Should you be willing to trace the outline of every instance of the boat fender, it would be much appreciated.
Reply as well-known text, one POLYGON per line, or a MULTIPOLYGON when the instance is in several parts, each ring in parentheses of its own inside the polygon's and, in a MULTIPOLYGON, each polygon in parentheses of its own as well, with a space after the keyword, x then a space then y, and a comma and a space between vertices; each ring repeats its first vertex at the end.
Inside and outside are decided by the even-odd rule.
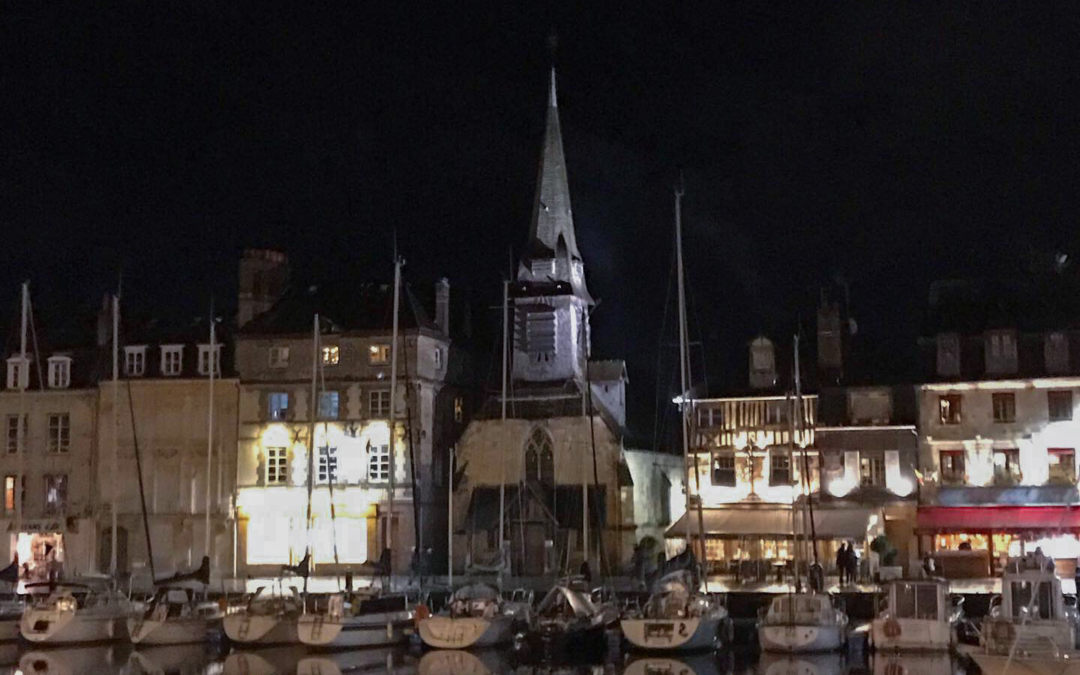
POLYGON ((884 623, 883 629, 884 635, 890 638, 898 638, 902 633, 902 627, 898 620, 890 616, 884 623))
POLYGON ((431 617, 431 612, 427 605, 423 604, 418 604, 415 609, 414 618, 417 627, 421 621, 431 617))

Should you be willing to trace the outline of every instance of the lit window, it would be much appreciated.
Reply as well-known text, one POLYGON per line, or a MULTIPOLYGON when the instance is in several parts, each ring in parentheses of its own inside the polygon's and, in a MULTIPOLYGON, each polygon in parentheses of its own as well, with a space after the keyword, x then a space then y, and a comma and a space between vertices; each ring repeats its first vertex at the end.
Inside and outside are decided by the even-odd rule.
MULTIPOLYGON (((210 374, 211 362, 211 346, 208 344, 200 344, 198 348, 199 349, 198 362, 198 375, 207 376, 210 374)), ((220 376, 221 372, 220 368, 221 350, 221 344, 215 344, 213 348, 213 370, 215 376, 220 376)))
MULTIPOLYGON (((6 426, 6 449, 9 454, 13 454, 18 452, 20 442, 18 426, 18 415, 8 415, 6 426)), ((23 415, 22 443, 25 445, 28 435, 28 415, 23 415)))
POLYGON ((942 482, 949 484, 963 483, 965 479, 965 454, 963 450, 952 450, 948 451, 940 451, 939 456, 940 469, 942 482))
POLYGON ((322 348, 322 361, 323 365, 333 366, 339 364, 340 352, 338 346, 327 346, 322 348))
POLYGON ((388 363, 390 359, 390 346, 385 344, 372 344, 369 348, 369 363, 375 365, 388 363))
MULTIPOLYGON (((16 486, 16 475, 5 475, 4 492, 4 508, 7 513, 15 513, 16 496, 15 498, 16 486)), ((20 481, 21 504, 25 511, 26 502, 25 475, 20 481)))
POLYGON ((791 460, 789 454, 785 451, 780 451, 774 450, 770 452, 770 485, 787 485, 792 483, 791 460))
POLYGON ((461 423, 463 420, 463 397, 456 397, 454 400, 454 421, 457 423, 461 423))
POLYGON ((161 347, 161 373, 165 376, 177 376, 181 374, 182 370, 182 357, 183 349, 182 345, 166 345, 161 347))
POLYGON ((331 447, 320 447, 318 457, 318 483, 337 482, 337 470, 338 464, 337 453, 337 448, 331 447))
POLYGON ((866 486, 885 486, 885 463, 883 457, 860 457, 860 473, 861 485, 866 486))
POLYGON ((278 485, 285 484, 287 480, 287 449, 283 447, 271 447, 266 449, 266 458, 265 481, 266 485, 278 485))
POLYGON ((1050 421, 1064 421, 1073 419, 1073 409, 1072 392, 1068 390, 1062 391, 1047 391, 1048 403, 1048 412, 1050 421))
POLYGON ((993 415, 993 421, 1001 423, 1015 422, 1015 395, 1012 393, 995 393, 992 395, 993 415))
POLYGON ((16 356, 8 359, 7 364, 7 389, 25 389, 29 387, 29 359, 24 359, 20 356, 16 356))
POLYGON ((997 484, 1012 485, 1019 483, 1021 479, 1021 475, 1019 461, 1019 450, 1015 448, 1001 449, 995 448, 993 451, 994 479, 997 484))
POLYGON ((283 368, 288 367, 289 363, 290 350, 288 346, 275 346, 270 348, 269 353, 269 368, 283 368))
POLYGON ((434 363, 436 369, 441 369, 443 366, 443 352, 441 348, 436 348, 433 353, 434 363))
POLYGON ((389 481, 390 475, 390 457, 388 445, 369 445, 368 450, 369 457, 368 466, 368 477, 370 481, 377 482, 384 482, 389 481))
POLYGON ((718 454, 713 456, 712 461, 711 479, 713 485, 718 486, 734 487, 736 484, 736 466, 734 454, 718 454))
POLYGON ((1049 479, 1053 481, 1068 483, 1075 483, 1076 477, 1075 452, 1075 448, 1048 448, 1049 472, 1049 479))
POLYGON ((71 369, 72 358, 63 356, 53 356, 48 359, 48 380, 50 388, 59 389, 70 387, 71 369))
POLYGON ((70 446, 70 421, 69 414, 65 413, 59 414, 50 414, 48 417, 49 431, 48 442, 48 451, 51 453, 68 453, 70 446))
POLYGON ((389 417, 391 411, 389 390, 374 390, 369 392, 369 413, 371 417, 389 417))
POLYGON ((146 353, 146 346, 129 346, 124 348, 125 352, 125 375, 131 377, 141 376, 145 373, 146 353))
POLYGON ((65 511, 67 503, 68 479, 67 475, 61 474, 50 475, 46 474, 44 478, 45 486, 45 510, 47 514, 57 514, 65 511))
POLYGON ((320 392, 319 403, 319 417, 322 419, 338 419, 339 415, 339 392, 335 391, 320 392))
POLYGON ((945 395, 939 397, 939 419, 941 424, 950 425, 960 424, 962 417, 962 396, 958 395, 945 395))
POLYGON ((268 407, 268 419, 275 421, 283 421, 287 419, 289 404, 289 397, 287 393, 281 392, 272 392, 267 395, 268 407))

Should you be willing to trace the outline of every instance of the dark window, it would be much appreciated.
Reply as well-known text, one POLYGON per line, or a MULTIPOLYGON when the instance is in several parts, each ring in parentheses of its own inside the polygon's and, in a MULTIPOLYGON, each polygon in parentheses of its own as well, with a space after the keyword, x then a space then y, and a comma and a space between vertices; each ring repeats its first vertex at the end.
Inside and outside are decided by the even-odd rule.
POLYGON ((671 483, 666 474, 659 470, 659 504, 658 525, 668 525, 671 521, 671 483))
POLYGON ((883 457, 860 457, 860 470, 861 484, 864 486, 885 486, 885 463, 883 457))
POLYGON ((947 377, 959 375, 960 365, 960 348, 959 337, 954 334, 942 334, 937 337, 937 372, 939 376, 947 377))
POLYGON ((1019 461, 1019 450, 1014 448, 1007 449, 994 449, 993 453, 994 471, 994 478, 996 483, 1006 485, 1011 485, 1019 483, 1021 479, 1021 475, 1019 461))
POLYGON ((736 475, 735 458, 733 454, 717 454, 712 457, 712 469, 711 473, 713 485, 733 487, 736 485, 736 475))
POLYGON ((1073 419, 1073 411, 1072 392, 1068 390, 1063 391, 1047 391, 1049 419, 1052 421, 1064 421, 1073 419))
POLYGON ((940 469, 942 482, 954 484, 957 483, 963 483, 965 479, 965 458, 963 450, 954 450, 950 451, 940 451, 940 469))
POLYGON ((282 421, 286 420, 288 414, 289 400, 288 394, 283 392, 273 392, 268 394, 267 398, 268 402, 268 418, 273 421, 282 421))
POLYGON ((792 483, 791 460, 789 454, 785 451, 777 451, 775 450, 770 453, 771 457, 770 464, 770 485, 786 485, 792 483))
POLYGON ((1049 448, 1048 452, 1049 470, 1048 474, 1051 481, 1070 483, 1075 483, 1076 479, 1075 454, 1075 448, 1049 448))
POLYGON ((1015 421, 1015 395, 1012 393, 995 393, 992 395, 993 411, 993 418, 994 422, 1005 423, 1010 423, 1015 421))
POLYGON ((960 424, 962 412, 962 395, 944 395, 939 397, 939 408, 940 422, 947 425, 960 424))
POLYGON ((329 391, 325 392, 321 392, 319 398, 319 417, 322 419, 338 419, 340 411, 340 399, 339 392, 335 391, 329 391))
POLYGON ((788 401, 785 400, 781 401, 772 401, 766 402, 766 408, 765 413, 766 417, 765 421, 766 425, 774 425, 787 423, 788 417, 788 401))

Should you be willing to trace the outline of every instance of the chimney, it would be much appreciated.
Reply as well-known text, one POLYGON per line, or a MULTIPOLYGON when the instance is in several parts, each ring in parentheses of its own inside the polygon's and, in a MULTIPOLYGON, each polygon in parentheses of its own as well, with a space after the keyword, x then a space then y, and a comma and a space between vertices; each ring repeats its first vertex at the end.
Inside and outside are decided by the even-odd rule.
POLYGON ((248 249, 243 252, 239 266, 238 303, 237 326, 242 327, 253 319, 271 308, 284 293, 289 283, 290 270, 287 256, 282 252, 266 249, 248 249))
POLYGON ((831 382, 839 382, 842 376, 843 366, 843 330, 840 307, 839 303, 829 301, 824 294, 817 310, 817 354, 818 368, 825 379, 831 382))
POLYGON ((444 277, 436 283, 435 296, 435 322, 439 327, 445 336, 449 336, 449 315, 450 293, 450 285, 448 279, 444 277))
POLYGON ((768 389, 776 386, 778 378, 776 368, 775 349, 772 341, 762 335, 750 342, 750 387, 754 389, 768 389))
POLYGON ((101 307, 97 313, 96 318, 96 343, 98 348, 103 348, 110 344, 111 336, 111 308, 110 297, 107 293, 103 298, 101 307))

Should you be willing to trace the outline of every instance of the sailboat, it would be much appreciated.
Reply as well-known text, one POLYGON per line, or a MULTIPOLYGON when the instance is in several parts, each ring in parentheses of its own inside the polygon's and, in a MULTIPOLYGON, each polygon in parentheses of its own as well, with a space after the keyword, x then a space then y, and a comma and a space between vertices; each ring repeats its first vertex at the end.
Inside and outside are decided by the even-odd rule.
POLYGON ((255 594, 239 611, 226 615, 223 621, 224 630, 228 638, 239 645, 300 644, 299 621, 306 611, 308 581, 311 569, 311 544, 312 504, 315 464, 315 440, 317 395, 317 381, 320 347, 320 319, 317 313, 313 319, 313 350, 308 439, 309 443, 307 458, 307 516, 306 520, 307 536, 305 554, 299 565, 283 567, 283 572, 290 572, 304 579, 304 587, 302 595, 292 587, 289 594, 271 592, 264 594, 265 587, 260 587, 255 594))
MULTIPOLYGON (((847 642, 848 617, 839 607, 835 606, 831 597, 825 594, 800 591, 798 543, 796 539, 796 590, 773 599, 769 606, 760 612, 758 631, 762 651, 795 653, 837 651, 847 642)), ((802 432, 803 412, 799 358, 799 340, 796 334, 794 344, 795 414, 792 420, 790 451, 794 454, 796 431, 802 432)), ((810 509, 810 487, 807 479, 805 484, 806 494, 801 508, 810 509)), ((809 515, 811 534, 814 530, 812 513, 801 515, 793 505, 792 514, 793 520, 803 515, 809 515)), ((809 466, 804 454, 804 480, 806 480, 809 466)), ((793 532, 808 529, 798 527, 798 522, 793 522, 793 532)))
MULTIPOLYGON (((688 532, 687 543, 688 558, 693 564, 694 570, 680 570, 664 576, 657 583, 642 612, 628 615, 621 620, 622 633, 633 648, 648 651, 688 651, 714 649, 720 643, 721 631, 729 641, 732 633, 732 623, 727 611, 713 596, 699 592, 697 581, 698 567, 692 552, 691 539, 688 532)), ((682 185, 675 189, 676 237, 678 276, 680 335, 680 380, 685 399, 691 389, 689 372, 688 347, 682 250, 681 211, 682 185)), ((688 473, 690 468, 690 444, 693 402, 682 400, 683 425, 682 430, 684 457, 688 473)), ((686 496, 687 514, 694 506, 687 483, 686 496)), ((701 503, 699 498, 697 505, 699 520, 701 517, 701 503)), ((699 476, 695 465, 694 476, 699 476)))

